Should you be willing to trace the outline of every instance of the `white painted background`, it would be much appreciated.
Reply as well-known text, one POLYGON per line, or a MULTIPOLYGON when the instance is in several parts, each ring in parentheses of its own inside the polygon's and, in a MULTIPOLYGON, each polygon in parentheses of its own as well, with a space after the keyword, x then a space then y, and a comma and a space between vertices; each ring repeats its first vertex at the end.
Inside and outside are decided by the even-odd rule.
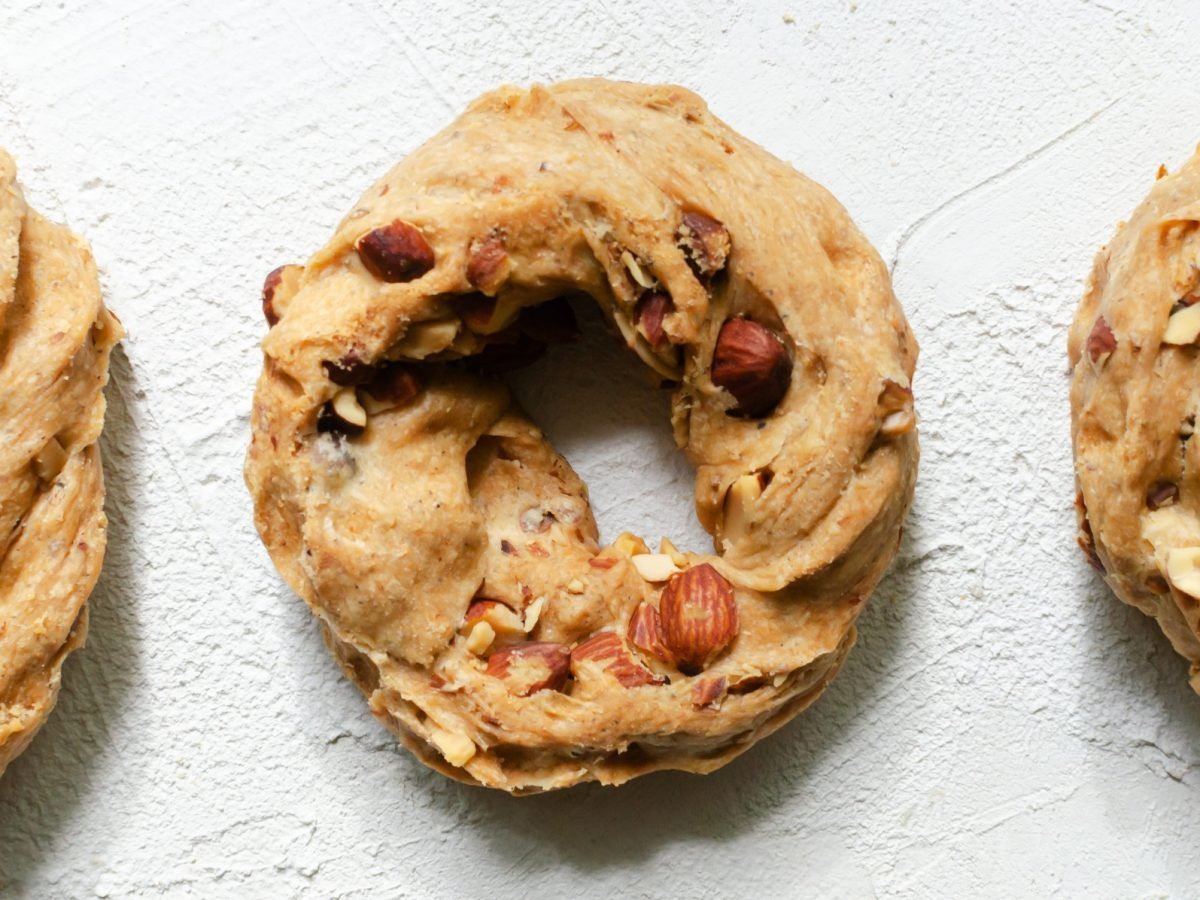
MULTIPOLYGON (((1200 138, 1200 2, 1166 2, 695 2, 224 2, 57 3, 6 0, 0 7, 0 141, 16 155, 31 200, 91 239, 108 299, 130 332, 115 360, 105 455, 111 523, 109 557, 94 603, 90 645, 68 663, 60 706, 31 749, 0 779, 0 895, 16 897, 732 897, 1197 896, 1200 892, 1200 703, 1155 627, 1108 596, 1074 547, 1064 335, 1095 250, 1148 190, 1158 163, 1178 164, 1200 138), (328 657, 307 611, 277 579, 255 535, 240 470, 261 334, 258 289, 267 270, 313 251, 374 177, 490 86, 586 74, 682 83, 703 93, 719 116, 833 189, 889 261, 923 349, 916 383, 925 460, 903 555, 863 617, 860 643, 840 678, 814 710, 713 777, 653 776, 615 791, 591 787, 525 801, 450 784, 399 752, 328 657)), ((598 339, 549 359, 550 388, 525 377, 521 394, 590 483, 605 535, 630 527, 704 546, 690 509, 689 473, 669 444, 665 401, 611 343, 598 339)))

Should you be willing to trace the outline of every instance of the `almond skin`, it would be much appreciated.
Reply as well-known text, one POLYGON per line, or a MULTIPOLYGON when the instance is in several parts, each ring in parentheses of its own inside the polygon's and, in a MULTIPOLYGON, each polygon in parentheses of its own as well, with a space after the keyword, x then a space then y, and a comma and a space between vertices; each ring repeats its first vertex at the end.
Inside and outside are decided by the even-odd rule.
POLYGON ((434 267, 435 259, 433 250, 421 232, 414 226, 401 220, 396 220, 389 225, 383 226, 361 236, 355 244, 355 249, 366 268, 376 277, 385 282, 398 283, 410 281, 420 277, 434 267))
POLYGON ((601 631, 576 646, 571 652, 571 668, 576 669, 581 662, 593 661, 611 675, 624 687, 631 688, 647 685, 660 685, 666 683, 667 679, 654 674, 636 661, 625 646, 619 635, 612 631, 601 631))
POLYGON ((631 644, 661 661, 668 663, 672 663, 672 656, 663 639, 659 610, 650 603, 643 603, 638 606, 630 620, 627 629, 627 636, 631 644))
POLYGON ((1152 511, 1172 505, 1178 501, 1180 494, 1178 485, 1166 480, 1155 482, 1148 491, 1146 499, 1146 505, 1152 511))
POLYGON ((275 299, 277 290, 285 279, 298 277, 302 270, 301 266, 290 264, 278 267, 270 272, 264 281, 262 292, 262 307, 264 315, 269 327, 274 327, 280 319, 282 311, 278 308, 275 299))
POLYGON ((407 404, 417 397, 422 388, 422 381, 417 369, 410 365, 397 362, 383 365, 376 369, 370 382, 362 388, 374 403, 375 411, 399 407, 407 404))
POLYGON ((340 360, 326 360, 321 363, 331 381, 338 386, 354 386, 362 384, 370 380, 375 373, 374 367, 362 359, 355 349, 351 349, 340 360))
POLYGON ((700 709, 708 708, 712 709, 719 708, 720 703, 726 692, 727 679, 723 676, 715 678, 701 678, 696 681, 692 690, 692 703, 695 708, 700 709))
POLYGON ((738 402, 729 414, 755 418, 765 416, 775 408, 785 395, 790 385, 793 363, 781 339, 763 325, 742 317, 729 319, 722 327, 715 344, 710 376, 715 385, 730 392, 738 402))
POLYGON ((471 247, 466 272, 468 283, 488 295, 494 295, 512 268, 512 263, 507 254, 503 240, 499 235, 492 235, 484 239, 474 242, 471 247))
POLYGON ((571 653, 565 645, 552 642, 524 642, 497 651, 488 657, 487 674, 505 680, 511 693, 524 697, 543 690, 562 690, 570 671, 571 653))
POLYGON ((1096 320, 1087 340, 1087 352, 1091 362, 1098 365, 1103 363, 1104 359, 1117 348, 1117 341, 1113 332, 1103 316, 1099 316, 1096 320))
POLYGON ((668 294, 658 291, 645 294, 638 302, 635 308, 635 319, 647 341, 656 351, 667 344, 667 337, 663 328, 663 319, 674 310, 674 305, 668 294))
POLYGON ((673 576, 662 591, 659 606, 663 641, 684 674, 695 674, 706 668, 737 634, 739 629, 738 614, 732 585, 710 565, 706 563, 673 576))
POLYGON ((683 213, 682 221, 676 236, 678 245, 683 249, 688 263, 695 273, 702 278, 710 277, 721 271, 725 267, 731 248, 731 243, 728 231, 722 223, 713 218, 698 212, 683 213))

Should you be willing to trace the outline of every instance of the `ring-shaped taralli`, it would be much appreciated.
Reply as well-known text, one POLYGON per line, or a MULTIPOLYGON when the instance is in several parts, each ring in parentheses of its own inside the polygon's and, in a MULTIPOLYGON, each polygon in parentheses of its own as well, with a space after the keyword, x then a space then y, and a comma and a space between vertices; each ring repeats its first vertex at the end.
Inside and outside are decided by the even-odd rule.
POLYGON ((1175 649, 1190 662, 1190 685, 1200 693, 1200 444, 1193 436, 1200 399, 1200 168, 1200 152, 1178 172, 1169 175, 1164 168, 1149 195, 1097 256, 1089 284, 1071 329, 1068 349, 1073 372, 1071 404, 1080 546, 1119 598, 1155 618, 1175 649))
POLYGON ((913 490, 918 453, 910 385, 917 349, 882 262, 831 194, 716 120, 698 97, 680 88, 587 80, 489 93, 372 187, 309 264, 276 270, 263 288, 268 333, 246 470, 260 533, 282 575, 322 619, 329 645, 379 717, 426 763, 456 778, 522 794, 592 780, 615 784, 657 768, 713 771, 817 698, 853 644, 855 619, 895 553, 913 490), (694 503, 721 554, 681 553, 666 540, 656 553, 631 534, 601 548, 583 484, 487 369, 512 363, 568 329, 560 297, 589 295, 644 362, 674 382, 673 434, 697 470, 694 503))
POLYGON ((86 243, 63 226, 49 222, 26 204, 11 157, 0 149, 0 581, 0 773, 32 740, 56 704, 65 657, 84 643, 88 627, 87 601, 99 575, 106 546, 105 494, 98 441, 103 423, 110 351, 123 332, 119 323, 104 307, 95 263, 86 243))

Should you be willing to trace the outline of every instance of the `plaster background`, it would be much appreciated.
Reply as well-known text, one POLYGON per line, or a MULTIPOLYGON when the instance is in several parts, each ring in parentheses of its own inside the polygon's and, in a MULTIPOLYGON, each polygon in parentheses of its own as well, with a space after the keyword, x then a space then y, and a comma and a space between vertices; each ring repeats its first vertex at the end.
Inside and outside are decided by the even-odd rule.
MULTIPOLYGON (((69 661, 58 711, 0 784, 0 895, 17 897, 228 896, 280 897, 739 896, 1196 896, 1200 889, 1200 704, 1154 624, 1111 598, 1074 547, 1064 333, 1096 249, 1148 190, 1158 163, 1179 164, 1198 140, 1200 7, 1194 0, 1007 2, 594 2, 216 2, 46 3, 7 0, 0 8, 0 141, 15 154, 31 201, 91 239, 108 299, 130 332, 115 361, 105 445, 112 536, 87 648, 69 661), (923 349, 916 383, 924 460, 903 554, 862 618, 860 646, 817 707, 719 773, 703 779, 673 775, 519 801, 449 783, 399 751, 328 657, 308 612, 277 579, 255 535, 240 472, 263 323, 256 298, 266 271, 314 251, 368 183, 486 88, 587 74, 682 83, 702 93, 718 115, 832 189, 888 260, 923 349)), ((690 509, 690 473, 670 445, 664 400, 613 345, 599 338, 549 361, 520 384, 523 396, 589 483, 605 536, 627 528, 705 546, 690 509), (608 401, 630 404, 629 416, 593 414, 608 401)))

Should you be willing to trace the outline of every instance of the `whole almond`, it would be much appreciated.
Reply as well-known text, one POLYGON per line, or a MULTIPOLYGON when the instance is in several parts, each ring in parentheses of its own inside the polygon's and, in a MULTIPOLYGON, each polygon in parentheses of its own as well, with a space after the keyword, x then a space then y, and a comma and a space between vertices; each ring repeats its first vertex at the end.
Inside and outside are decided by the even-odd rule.
POLYGON ((487 675, 504 679, 510 692, 514 695, 524 697, 543 690, 560 690, 565 684, 570 671, 571 653, 565 645, 552 642, 524 642, 497 651, 488 656, 487 675))
POLYGON ((395 220, 390 224, 375 229, 361 236, 355 244, 355 249, 366 268, 380 280, 391 283, 406 282, 421 277, 436 265, 434 252, 420 230, 411 224, 400 220, 395 220))
POLYGON ((739 628, 737 608, 732 585, 710 565, 706 563, 673 576, 667 583, 661 594, 659 608, 663 640, 680 670, 688 674, 695 674, 708 666, 712 661, 737 635, 739 628))
POLYGON ((769 414, 784 397, 790 384, 793 363, 781 339, 763 325, 743 317, 736 317, 725 322, 718 336, 714 350, 710 376, 715 385, 730 392, 738 402, 729 414, 757 418, 769 414))
POLYGON ((606 630, 597 633, 575 647, 571 652, 571 665, 579 678, 578 667, 589 662, 594 663, 618 681, 623 687, 632 688, 647 685, 660 685, 666 683, 667 679, 654 674, 636 661, 616 632, 606 630))

